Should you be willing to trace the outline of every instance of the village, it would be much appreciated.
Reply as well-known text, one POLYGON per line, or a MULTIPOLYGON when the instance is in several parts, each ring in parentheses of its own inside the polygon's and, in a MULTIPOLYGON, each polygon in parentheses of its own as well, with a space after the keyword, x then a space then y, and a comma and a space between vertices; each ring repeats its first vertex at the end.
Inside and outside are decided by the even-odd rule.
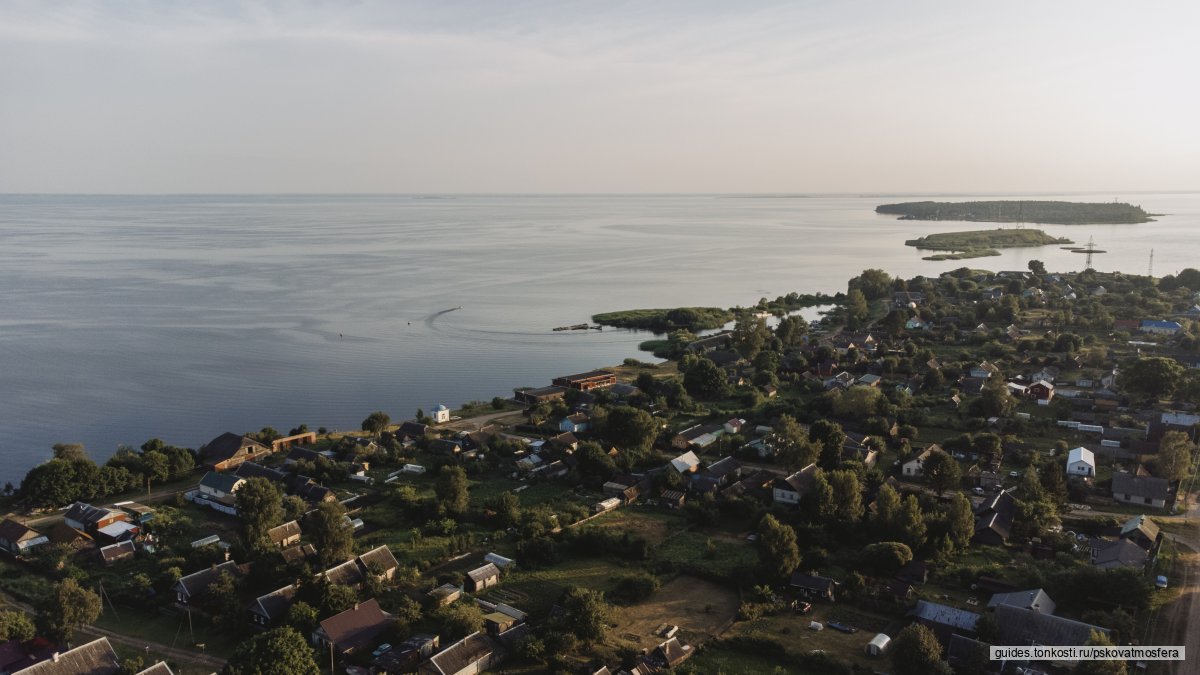
MULTIPOLYGON (((97 466, 79 446, 64 446, 5 495, 10 513, 0 524, 1 615, 0 673, 255 673, 267 662, 288 663, 290 672, 465 674, 481 672, 613 674, 686 673, 1070 673, 1076 662, 989 661, 989 645, 1197 645, 1199 548, 1193 494, 1200 412, 1200 271, 1164 278, 1102 273, 1049 273, 1034 260, 1027 271, 962 270, 905 280, 867 269, 819 322, 772 309, 788 299, 735 309, 736 323, 717 331, 671 332, 654 362, 631 360, 452 409, 439 401, 405 421, 372 412, 355 432, 297 429, 221 433, 193 452, 154 438, 97 466)), ((1183 663, 1130 661, 1100 672, 1174 673, 1183 663)))

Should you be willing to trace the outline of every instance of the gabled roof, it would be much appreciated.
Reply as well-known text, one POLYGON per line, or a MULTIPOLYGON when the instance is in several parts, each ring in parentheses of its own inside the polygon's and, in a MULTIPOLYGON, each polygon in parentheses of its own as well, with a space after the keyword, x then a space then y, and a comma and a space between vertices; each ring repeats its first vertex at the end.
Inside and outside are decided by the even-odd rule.
POLYGON ((1093 543, 1092 565, 1104 569, 1120 567, 1140 567, 1145 565, 1149 556, 1147 551, 1132 541, 1125 539, 1120 539, 1115 541, 1100 543, 1093 543))
POLYGON ((48 658, 20 671, 23 675, 115 675, 121 672, 119 660, 107 638, 103 637, 64 652, 59 653, 53 658, 48 658))
POLYGON ((320 622, 320 629, 330 641, 343 651, 364 646, 387 627, 391 619, 390 615, 382 611, 377 601, 373 598, 320 622))
POLYGON ((827 593, 836 586, 836 582, 831 578, 820 576, 804 574, 797 572, 790 577, 790 586, 822 593, 827 593))
POLYGON ((486 659, 496 651, 496 647, 488 637, 480 632, 475 632, 450 646, 430 659, 429 665, 433 666, 436 672, 446 675, 453 675, 464 670, 470 665, 486 659))
POLYGON ((203 461, 213 463, 227 460, 235 456, 244 447, 248 446, 253 447, 257 450, 269 450, 268 446, 248 437, 226 432, 212 440, 201 449, 200 456, 203 461))
POLYGON ((1169 482, 1165 479, 1153 477, 1143 477, 1125 473, 1116 473, 1112 479, 1112 490, 1114 494, 1127 494, 1137 498, 1147 498, 1166 501, 1169 497, 1169 482))
POLYGON ((136 552, 136 547, 133 541, 126 541, 102 547, 99 550, 101 557, 106 563, 113 562, 132 555, 136 552))
POLYGON ((268 537, 272 543, 278 546, 288 539, 301 535, 301 528, 297 521, 293 520, 279 525, 268 530, 268 537))
POLYGON ((312 558, 316 557, 316 550, 312 543, 305 543, 289 547, 281 551, 281 555, 285 563, 289 564, 303 561, 312 558))
POLYGON ((398 436, 424 437, 429 427, 426 425, 411 421, 406 421, 401 423, 397 431, 398 436))
POLYGON ((258 464, 254 462, 245 462, 240 464, 234 473, 238 476, 243 478, 260 477, 264 478, 270 481, 277 482, 285 480, 289 474, 285 472, 258 464))
POLYGON ((35 538, 41 536, 38 532, 11 518, 5 518, 0 524, 0 539, 14 544, 26 540, 35 538))
POLYGON ((1094 453, 1089 449, 1082 447, 1076 447, 1078 448, 1071 449, 1068 456, 1068 464, 1073 464, 1082 461, 1095 467, 1095 460, 1094 453))
POLYGON ((979 614, 941 604, 929 602, 924 600, 918 600, 917 607, 910 611, 909 615, 925 621, 963 631, 974 632, 976 624, 980 618, 979 614))
POLYGON ((989 601, 987 607, 991 610, 1002 604, 1031 609, 1042 613, 1053 614, 1056 606, 1053 600, 1047 595, 1042 588, 1028 590, 994 594, 989 601))
POLYGON ((740 461, 732 457, 726 457, 709 465, 706 470, 706 473, 719 477, 722 477, 735 472, 742 466, 740 461))
POLYGON ((360 584, 365 580, 360 566, 356 558, 340 564, 323 572, 326 579, 331 583, 340 585, 355 586, 360 584))
POLYGON ((64 519, 71 520, 86 524, 95 524, 111 515, 112 511, 106 508, 98 507, 82 502, 74 502, 64 515, 64 519))
POLYGON ((773 485, 775 488, 787 490, 803 495, 812 488, 816 475, 819 470, 815 463, 807 466, 793 474, 775 481, 773 485))
POLYGON ((376 565, 384 571, 396 569, 400 564, 386 545, 382 545, 358 556, 358 560, 365 570, 369 571, 371 565, 376 565))
POLYGON ((1130 519, 1123 524, 1119 535, 1124 538, 1135 532, 1139 532, 1151 542, 1156 540, 1160 532, 1159 526, 1145 515, 1140 515, 1130 519))
POLYGON ((236 577, 242 576, 242 570, 235 561, 227 561, 180 578, 175 584, 181 586, 189 597, 197 597, 205 592, 211 584, 217 581, 221 573, 226 572, 236 577))
POLYGON ((999 605, 994 609, 999 635, 999 644, 1016 646, 1033 644, 1049 646, 1066 646, 1087 644, 1093 629, 1107 635, 1111 633, 1108 629, 1065 618, 1008 605, 999 605))
POLYGON ((500 570, 493 562, 468 572, 467 575, 473 582, 480 583, 494 576, 497 577, 500 575, 500 570))
POLYGON ((199 485, 224 494, 229 494, 233 492, 236 486, 245 479, 233 473, 221 473, 213 471, 209 471, 200 481, 199 485))
POLYGON ((692 451, 688 451, 671 460, 671 466, 678 472, 682 473, 690 470, 698 466, 700 461, 696 454, 692 451))
POLYGON ((135 675, 175 675, 169 667, 166 662, 160 661, 149 667, 136 673, 135 675))
POLYGON ((293 603, 298 589, 297 585, 291 584, 256 598, 250 607, 250 611, 264 617, 269 623, 282 618, 293 603))

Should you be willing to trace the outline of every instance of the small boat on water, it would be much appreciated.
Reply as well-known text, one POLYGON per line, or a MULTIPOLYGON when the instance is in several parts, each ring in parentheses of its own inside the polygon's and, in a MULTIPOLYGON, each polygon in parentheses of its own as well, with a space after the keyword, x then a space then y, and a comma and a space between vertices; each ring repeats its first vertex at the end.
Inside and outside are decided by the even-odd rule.
POLYGON ((585 330, 589 330, 589 324, 585 323, 566 326, 555 327, 551 330, 555 331, 564 331, 585 330))

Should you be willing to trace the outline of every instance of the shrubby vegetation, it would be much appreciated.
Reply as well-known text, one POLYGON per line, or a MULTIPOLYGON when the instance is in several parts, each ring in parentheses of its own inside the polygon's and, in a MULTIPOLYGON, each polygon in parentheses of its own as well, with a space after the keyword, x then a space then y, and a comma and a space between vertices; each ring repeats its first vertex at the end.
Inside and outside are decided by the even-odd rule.
POLYGON ((1148 222, 1153 219, 1141 207, 1125 203, 1086 203, 1047 201, 999 201, 943 202, 924 201, 881 205, 875 208, 878 213, 900 215, 902 220, 954 220, 984 222, 1042 223, 1049 224, 1128 224, 1148 222))

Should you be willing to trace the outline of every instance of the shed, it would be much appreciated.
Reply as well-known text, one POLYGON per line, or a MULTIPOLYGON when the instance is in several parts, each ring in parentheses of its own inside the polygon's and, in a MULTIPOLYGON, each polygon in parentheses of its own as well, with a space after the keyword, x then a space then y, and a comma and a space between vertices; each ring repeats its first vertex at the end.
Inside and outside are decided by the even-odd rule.
POLYGON ((890 637, 883 633, 880 633, 873 637, 866 647, 866 652, 872 656, 881 656, 886 650, 890 642, 890 637))

